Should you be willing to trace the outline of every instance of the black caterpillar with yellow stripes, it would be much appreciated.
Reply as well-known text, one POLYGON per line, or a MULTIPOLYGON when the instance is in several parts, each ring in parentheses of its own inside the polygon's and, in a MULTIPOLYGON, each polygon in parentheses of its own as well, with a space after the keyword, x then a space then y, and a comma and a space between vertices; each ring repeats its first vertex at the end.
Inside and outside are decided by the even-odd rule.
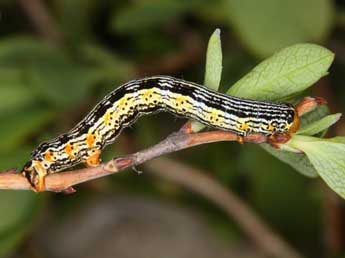
POLYGON ((112 143, 123 129, 133 123, 141 116, 145 114, 150 114, 162 111, 166 111, 179 116, 196 120, 208 126, 232 132, 240 136, 246 136, 252 133, 258 133, 269 136, 274 134, 295 132, 298 127, 298 116, 294 107, 286 103, 272 103, 272 102, 243 99, 227 95, 211 90, 204 86, 167 76, 155 76, 131 81, 122 85, 106 96, 84 119, 68 132, 41 144, 32 153, 31 160, 26 163, 22 171, 36 191, 44 191, 44 178, 47 174, 57 172, 83 162, 93 166, 98 165, 101 151, 105 146, 112 143))

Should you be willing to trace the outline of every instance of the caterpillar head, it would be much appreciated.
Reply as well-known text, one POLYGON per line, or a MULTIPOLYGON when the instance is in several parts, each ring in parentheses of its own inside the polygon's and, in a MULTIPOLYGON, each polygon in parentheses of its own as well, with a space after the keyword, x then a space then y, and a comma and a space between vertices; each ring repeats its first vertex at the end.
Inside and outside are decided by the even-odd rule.
POLYGON ((37 192, 44 191, 44 176, 48 173, 46 169, 42 166, 42 161, 31 159, 31 160, 27 162, 24 166, 21 171, 22 175, 26 177, 30 184, 32 188, 32 190, 37 191, 37 192))
POLYGON ((288 132, 291 133, 295 133, 299 128, 300 123, 300 119, 297 111, 295 110, 297 109, 293 109, 293 116, 292 116, 293 118, 288 132))
POLYGON ((32 152, 32 156, 30 160, 24 165, 21 171, 22 175, 26 177, 32 187, 32 190, 39 192, 45 190, 44 181, 44 177, 47 175, 51 165, 51 163, 47 160, 45 158, 42 154, 42 148, 39 146, 36 150, 32 152))

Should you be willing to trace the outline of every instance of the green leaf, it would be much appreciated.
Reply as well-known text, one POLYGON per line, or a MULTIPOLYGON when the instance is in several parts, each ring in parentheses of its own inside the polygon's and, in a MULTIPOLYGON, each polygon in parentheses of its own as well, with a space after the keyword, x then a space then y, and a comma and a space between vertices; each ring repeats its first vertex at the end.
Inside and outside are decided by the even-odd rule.
POLYGON ((267 0, 254 1, 250 0, 225 0, 229 20, 242 41, 252 52, 261 58, 267 57, 279 49, 300 42, 318 42, 324 40, 328 35, 332 26, 332 22, 334 14, 334 8, 332 2, 327 0, 267 0))
MULTIPOLYGON (((306 156, 307 155, 302 154, 300 150, 293 149, 292 146, 283 144, 280 150, 278 150, 266 144, 259 145, 262 147, 272 155, 284 162, 288 164, 292 167, 297 171, 306 176, 311 177, 317 177, 318 175, 317 171, 306 156)), ((311 133, 316 134, 326 130, 330 126, 334 123, 340 118, 340 114, 325 116, 328 112, 328 107, 324 105, 316 108, 316 109, 305 115, 301 119, 301 128, 297 133, 302 134, 301 130, 306 134, 311 133)))
POLYGON ((303 115, 300 119, 300 128, 306 127, 307 126, 312 123, 316 122, 325 117, 329 114, 329 109, 327 105, 320 105, 322 106, 318 106, 313 110, 303 115))
MULTIPOLYGON (((332 62, 334 57, 333 53, 323 47, 311 44, 298 44, 282 50, 264 61, 254 68, 250 73, 245 76, 232 87, 229 89, 228 94, 247 98, 270 100, 275 100, 284 99, 293 95, 307 88, 321 77, 327 73, 327 70, 332 62)), ((317 172, 305 155, 298 154, 280 150, 277 150, 266 145, 261 146, 271 154, 291 166, 304 175, 311 177, 317 177, 317 172)), ((324 117, 327 112, 327 107, 321 106, 301 118, 301 124, 305 126, 324 117)))
POLYGON ((54 118, 51 111, 38 108, 32 108, 23 110, 15 114, 11 113, 6 115, 1 116, 1 121, 5 121, 0 124, 0 134, 2 137, 0 144, 0 151, 7 151, 12 150, 19 145, 23 143, 26 138, 49 121, 54 118))
MULTIPOLYGON (((207 50, 206 59, 205 74, 204 85, 214 90, 218 90, 220 84, 222 72, 222 51, 221 46, 220 29, 216 29, 210 37, 207 50)), ((196 121, 192 121, 192 131, 197 132, 203 129, 206 126, 196 121)))
POLYGON ((206 65, 205 72, 204 85, 205 85, 210 88, 217 91, 219 87, 221 79, 222 69, 222 54, 220 34, 220 29, 216 29, 209 39, 207 51, 206 56, 206 65))
POLYGON ((306 155, 321 177, 330 187, 332 189, 342 197, 345 198, 345 144, 323 139, 313 137, 305 136, 300 136, 296 135, 287 143, 290 145, 303 151, 306 155))
POLYGON ((326 140, 332 142, 345 144, 345 137, 343 136, 338 136, 334 137, 326 140))
POLYGON ((276 149, 267 144, 261 144, 260 146, 272 155, 280 160, 285 163, 288 164, 303 175, 309 177, 317 177, 318 175, 317 171, 316 170, 305 155, 301 153, 295 153, 279 150, 276 149))
POLYGON ((329 115, 317 121, 299 129, 296 134, 309 135, 311 136, 317 134, 327 129, 334 124, 340 119, 341 115, 341 113, 339 113, 335 114, 329 115))
POLYGON ((311 44, 297 44, 282 50, 262 62, 230 88, 227 93, 235 96, 263 100, 281 100, 296 94, 304 90, 309 87, 323 76, 327 74, 327 71, 334 58, 334 54, 327 49, 317 45, 311 44))

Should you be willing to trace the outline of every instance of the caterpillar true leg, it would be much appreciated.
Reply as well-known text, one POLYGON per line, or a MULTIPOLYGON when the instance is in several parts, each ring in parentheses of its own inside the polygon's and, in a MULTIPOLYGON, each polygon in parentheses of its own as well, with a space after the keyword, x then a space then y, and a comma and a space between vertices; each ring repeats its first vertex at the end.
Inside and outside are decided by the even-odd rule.
POLYGON ((87 158, 85 162, 86 165, 90 167, 94 167, 99 165, 101 164, 101 160, 100 156, 101 154, 101 150, 95 150, 92 152, 94 153, 87 157, 87 158))

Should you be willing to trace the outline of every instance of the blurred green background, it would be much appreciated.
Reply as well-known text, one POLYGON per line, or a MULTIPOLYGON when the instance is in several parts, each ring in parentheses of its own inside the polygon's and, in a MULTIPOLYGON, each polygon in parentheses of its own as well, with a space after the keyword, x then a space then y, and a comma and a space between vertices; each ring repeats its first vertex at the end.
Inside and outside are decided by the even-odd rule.
MULTIPOLYGON (((259 62, 283 47, 300 42, 315 42, 332 50, 336 55, 329 75, 317 83, 308 94, 322 96, 328 100, 332 112, 343 112, 345 108, 344 98, 345 64, 345 2, 322 0, 134 0, 130 1, 90 0, 0 0, 0 169, 21 168, 37 144, 70 129, 105 95, 122 83, 132 79, 150 75, 165 74, 200 83, 203 81, 207 41, 216 28, 222 29, 223 75, 220 89, 225 91, 259 62)), ((180 182, 164 178, 152 165, 136 168, 144 173, 139 175, 130 170, 77 186, 77 193, 71 195, 9 191, 0 191, 0 257, 242 257, 272 257, 244 232, 236 219, 224 212, 217 201, 213 202, 199 194, 209 187, 204 184, 196 191, 180 182)), ((237 195, 255 217, 260 218, 288 245, 299 252, 301 257, 342 257, 345 253, 345 216, 344 203, 319 180, 305 177, 273 157, 257 146, 224 142, 200 146, 167 156, 178 164, 186 165, 195 172, 185 176, 197 184, 200 176, 207 175, 217 184, 237 195)), ((114 145, 109 146, 103 156, 104 160, 153 145, 181 126, 185 121, 165 113, 154 116, 141 118, 134 126, 125 130, 114 145)), ((329 135, 344 135, 345 122, 341 120, 329 135)), ((174 174, 174 168, 167 165, 166 170, 174 174)))

